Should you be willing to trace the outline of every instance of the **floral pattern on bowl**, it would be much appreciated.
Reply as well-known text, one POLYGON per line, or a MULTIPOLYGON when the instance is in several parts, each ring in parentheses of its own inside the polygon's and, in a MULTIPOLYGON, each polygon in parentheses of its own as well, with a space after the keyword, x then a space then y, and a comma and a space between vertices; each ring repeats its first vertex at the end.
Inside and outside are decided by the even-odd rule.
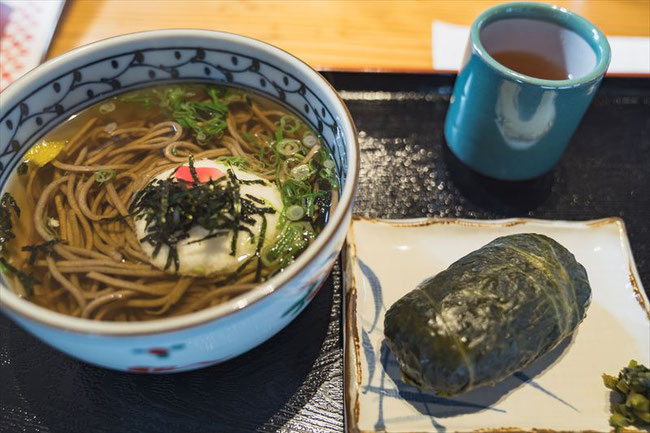
POLYGON ((255 56, 229 50, 204 47, 188 47, 183 43, 173 46, 120 51, 104 58, 84 64, 51 79, 1 113, 0 120, 0 185, 4 182, 32 143, 70 115, 98 101, 134 88, 173 81, 208 81, 249 88, 269 96, 286 104, 299 113, 322 135, 337 164, 337 174, 344 185, 347 160, 344 147, 332 145, 341 139, 339 121, 319 96, 290 70, 284 69, 255 56))

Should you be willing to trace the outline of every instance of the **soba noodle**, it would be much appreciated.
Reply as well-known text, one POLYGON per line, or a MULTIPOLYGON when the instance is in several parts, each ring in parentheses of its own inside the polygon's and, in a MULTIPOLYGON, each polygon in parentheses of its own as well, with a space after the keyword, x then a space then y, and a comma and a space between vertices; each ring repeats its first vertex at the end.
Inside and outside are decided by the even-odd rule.
MULTIPOLYGON (((335 200, 336 185, 332 171, 333 164, 317 134, 294 114, 278 104, 259 96, 231 89, 218 88, 220 100, 227 108, 223 116, 222 131, 206 137, 201 127, 162 107, 135 103, 145 95, 165 95, 176 88, 167 86, 129 94, 88 109, 64 124, 38 144, 43 148, 57 141, 66 142, 61 151, 47 162, 27 160, 14 176, 8 190, 21 207, 20 217, 6 205, 3 216, 11 215, 8 228, 16 237, 6 241, 0 252, 6 279, 15 292, 42 306, 64 314, 99 320, 146 320, 189 313, 218 304, 245 292, 286 267, 314 238, 305 239, 304 230, 319 232, 326 220, 331 202, 335 200), (283 195, 280 236, 267 257, 258 256, 235 273, 205 276, 181 275, 173 270, 153 266, 137 234, 133 204, 139 192, 152 183, 156 176, 186 163, 205 159, 236 165, 276 185, 283 195), (310 188, 298 204, 305 216, 288 215, 297 185, 310 188), (287 257, 277 244, 296 238, 299 245, 287 257)), ((187 85, 182 88, 186 95, 196 95, 192 100, 209 102, 214 88, 203 85, 187 85)))

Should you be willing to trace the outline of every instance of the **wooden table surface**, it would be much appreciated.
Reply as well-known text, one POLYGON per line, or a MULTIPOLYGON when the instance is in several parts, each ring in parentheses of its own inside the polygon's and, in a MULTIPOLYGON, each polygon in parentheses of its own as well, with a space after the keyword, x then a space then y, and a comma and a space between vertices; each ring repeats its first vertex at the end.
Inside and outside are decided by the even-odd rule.
MULTIPOLYGON (((291 52, 317 69, 335 70, 432 71, 431 25, 434 19, 468 26, 482 10, 501 2, 489 0, 375 1, 315 1, 229 1, 123 0, 69 0, 49 53, 49 57, 56 56, 81 45, 112 36, 139 31, 166 28, 197 28, 230 31, 263 40, 291 52)), ((552 2, 585 16, 608 35, 650 36, 650 0, 560 0, 552 2)))

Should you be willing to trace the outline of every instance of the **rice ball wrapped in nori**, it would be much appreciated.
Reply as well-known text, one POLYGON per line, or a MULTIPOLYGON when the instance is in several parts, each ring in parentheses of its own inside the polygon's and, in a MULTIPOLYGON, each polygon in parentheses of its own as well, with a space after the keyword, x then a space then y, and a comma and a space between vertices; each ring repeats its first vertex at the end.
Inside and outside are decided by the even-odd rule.
POLYGON ((585 269, 566 248, 547 236, 536 234, 518 234, 500 237, 463 257, 438 274, 424 281, 390 307, 385 316, 384 331, 389 346, 399 362, 403 378, 406 382, 422 388, 435 390, 441 395, 454 395, 482 385, 499 382, 551 350, 574 331, 583 319, 591 297, 591 290, 585 269))

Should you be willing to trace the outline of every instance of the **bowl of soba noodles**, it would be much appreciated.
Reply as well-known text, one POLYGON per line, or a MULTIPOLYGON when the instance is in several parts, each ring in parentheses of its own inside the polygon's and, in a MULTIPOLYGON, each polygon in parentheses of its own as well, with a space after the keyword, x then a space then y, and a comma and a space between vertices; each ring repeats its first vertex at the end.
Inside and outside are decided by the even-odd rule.
POLYGON ((293 56, 266 43, 233 34, 198 30, 159 30, 116 37, 81 47, 37 67, 4 90, 0 97, 0 305, 3 312, 30 333, 67 354, 93 364, 122 371, 157 373, 191 370, 228 360, 264 342, 284 327, 306 307, 326 279, 342 247, 349 224, 358 179, 359 153, 354 124, 342 100, 322 76, 293 56))

